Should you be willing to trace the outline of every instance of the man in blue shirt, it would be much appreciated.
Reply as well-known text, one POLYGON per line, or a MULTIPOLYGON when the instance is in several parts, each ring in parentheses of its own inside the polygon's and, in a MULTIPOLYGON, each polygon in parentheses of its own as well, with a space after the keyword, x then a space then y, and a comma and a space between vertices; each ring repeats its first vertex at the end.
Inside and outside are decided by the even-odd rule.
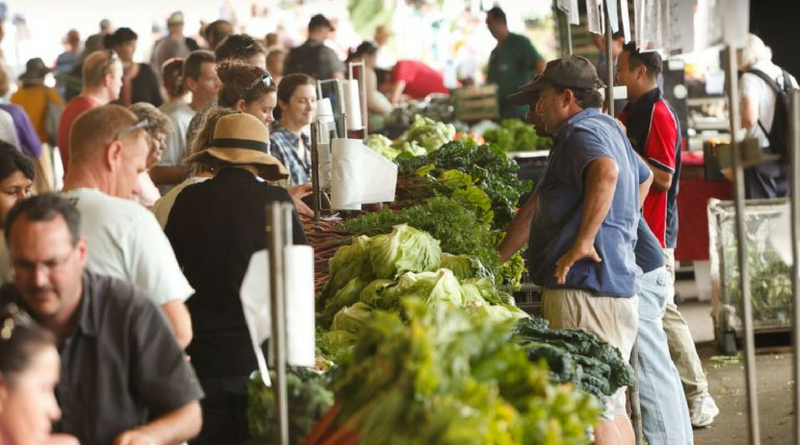
MULTIPOLYGON (((536 190, 529 240, 529 260, 531 277, 545 288, 542 297, 543 315, 554 328, 582 329, 591 332, 619 349, 624 359, 628 360, 636 337, 638 324, 638 282, 642 272, 636 264, 634 253, 639 221, 638 205, 649 187, 651 176, 649 169, 633 151, 623 130, 614 119, 601 112, 600 83, 595 68, 584 57, 568 56, 548 63, 543 74, 508 98, 511 103, 534 105, 533 100, 538 95, 534 108, 543 120, 546 132, 555 135, 555 143, 548 159, 547 169, 536 190)), ((603 421, 596 427, 597 444, 634 444, 633 431, 625 409, 625 388, 607 400, 603 421)))

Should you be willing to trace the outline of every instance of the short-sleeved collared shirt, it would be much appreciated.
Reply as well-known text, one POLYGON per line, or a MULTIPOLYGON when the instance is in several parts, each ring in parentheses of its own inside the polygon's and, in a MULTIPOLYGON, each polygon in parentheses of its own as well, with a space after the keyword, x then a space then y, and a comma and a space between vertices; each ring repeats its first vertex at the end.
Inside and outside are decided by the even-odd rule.
POLYGON ((538 200, 529 238, 530 272, 535 282, 549 288, 568 288, 585 290, 597 295, 619 297, 632 297, 638 292, 638 279, 642 272, 635 262, 634 249, 637 239, 637 226, 639 222, 638 199, 638 185, 650 177, 649 169, 634 152, 623 131, 614 119, 595 108, 588 108, 571 117, 560 128, 549 156, 547 168, 536 190, 538 200), (554 276, 556 261, 574 245, 583 215, 585 188, 592 186, 584 183, 586 168, 591 162, 602 157, 612 158, 618 166, 618 178, 611 206, 596 235, 595 248, 602 260, 599 264, 587 259, 576 262, 568 273, 565 286, 556 284, 554 276))
POLYGON ((653 233, 663 248, 675 248, 677 244, 678 224, 677 198, 681 164, 681 134, 679 121, 675 112, 661 94, 659 88, 655 88, 627 105, 618 117, 626 126, 629 139, 634 149, 654 168, 673 174, 671 186, 668 191, 664 192, 651 188, 644 202, 643 215, 653 233))
POLYGON ((501 115, 505 117, 516 117, 523 118, 527 110, 527 106, 516 107, 509 103, 506 97, 516 91, 518 87, 531 81, 535 72, 536 62, 542 58, 530 41, 525 37, 521 35, 510 33, 504 42, 496 47, 491 53, 488 65, 487 82, 497 84, 501 115))
MULTIPOLYGON (((63 414, 61 420, 54 425, 54 431, 75 435, 82 445, 108 445, 123 431, 143 425, 152 420, 202 398, 203 392, 192 367, 177 343, 164 315, 138 288, 119 280, 86 272, 83 276, 83 289, 74 332, 60 347, 61 377, 55 392, 63 414)), ((2 289, 2 301, 23 302, 12 285, 2 289)))
POLYGON ((277 123, 273 125, 270 135, 270 153, 280 161, 290 172, 290 181, 291 185, 300 185, 309 181, 311 173, 311 164, 310 137, 302 132, 301 136, 304 145, 300 147, 300 138, 277 123), (304 155, 301 160, 299 149, 304 151, 304 155))

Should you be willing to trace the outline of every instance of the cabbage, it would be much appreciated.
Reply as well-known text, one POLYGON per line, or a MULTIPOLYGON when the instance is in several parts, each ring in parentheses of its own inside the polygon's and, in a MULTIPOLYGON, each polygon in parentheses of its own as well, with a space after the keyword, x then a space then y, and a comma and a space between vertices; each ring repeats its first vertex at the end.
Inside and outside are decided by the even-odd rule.
MULTIPOLYGON (((441 258, 441 250, 439 246, 439 242, 427 233, 404 224, 395 226, 390 234, 379 235, 369 239, 369 245, 367 252, 374 275, 378 278, 394 279, 407 272, 413 272, 434 271, 439 269, 441 258)), ((332 268, 331 276, 337 279, 336 273, 332 268)))
POLYGON ((443 253, 441 259, 441 268, 445 268, 450 269, 457 278, 461 281, 474 278, 487 278, 491 285, 492 276, 490 271, 483 266, 479 259, 466 255, 454 255, 447 253, 443 253))
POLYGON ((372 310, 369 306, 361 302, 357 302, 357 303, 349 307, 342 308, 334 317, 331 327, 331 331, 342 330, 357 334, 362 329, 369 320, 372 310))
POLYGON ((396 303, 402 299, 417 298, 431 305, 444 302, 460 307, 464 307, 464 292, 452 272, 447 269, 441 269, 436 272, 407 273, 401 276, 397 285, 384 291, 384 301, 396 303))
POLYGON ((369 280, 371 273, 367 251, 369 247, 369 239, 365 236, 354 238, 351 245, 340 248, 329 261, 331 284, 330 292, 334 295, 340 289, 356 277, 360 277, 365 280, 369 280))
POLYGON ((351 351, 352 347, 356 342, 358 338, 354 333, 342 330, 336 330, 323 333, 324 334, 318 336, 316 344, 320 353, 324 358, 332 361, 337 364, 344 359, 347 354, 351 351))
POLYGON ((370 134, 364 139, 363 143, 377 152, 389 160, 393 160, 400 154, 400 150, 393 148, 391 140, 384 136, 379 134, 370 134))
POLYGON ((383 292, 388 288, 393 286, 397 283, 393 280, 381 279, 377 279, 368 284, 360 293, 360 301, 376 309, 390 309, 396 306, 393 302, 386 301, 386 296, 383 292))
POLYGON ((501 304, 505 304, 514 305, 514 300, 512 296, 505 292, 498 290, 494 285, 490 277, 485 277, 483 278, 473 278, 467 279, 462 282, 462 287, 471 285, 475 287, 482 297, 489 303, 494 305, 501 304))
POLYGON ((389 147, 401 153, 407 153, 415 157, 426 155, 427 153, 426 149, 418 144, 416 141, 397 140, 389 147))
POLYGON ((326 302, 322 312, 320 321, 323 326, 329 326, 334 316, 341 308, 355 303, 359 301, 359 296, 362 290, 368 284, 365 280, 357 276, 352 279, 343 287, 336 292, 333 297, 326 302))
POLYGON ((475 317, 479 317, 490 323, 500 323, 509 320, 516 320, 529 317, 526 313, 513 306, 497 305, 490 305, 487 304, 470 308, 470 314, 475 317))

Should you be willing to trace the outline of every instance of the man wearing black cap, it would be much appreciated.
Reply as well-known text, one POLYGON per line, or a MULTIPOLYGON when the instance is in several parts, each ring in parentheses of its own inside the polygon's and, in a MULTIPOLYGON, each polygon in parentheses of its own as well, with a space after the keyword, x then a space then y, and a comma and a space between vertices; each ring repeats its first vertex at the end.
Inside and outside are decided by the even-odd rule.
POLYGON ((291 50, 287 56, 285 63, 284 75, 299 73, 306 74, 318 80, 323 80, 333 78, 343 79, 345 67, 334 51, 323 44, 334 28, 330 21, 320 13, 311 18, 308 27, 308 40, 298 47, 291 50))
MULTIPOLYGON (((587 59, 574 55, 548 62, 543 74, 507 98, 513 105, 530 105, 542 118, 546 132, 555 135, 555 143, 549 156, 547 169, 537 187, 528 243, 530 272, 535 282, 543 286, 542 303, 543 315, 554 328, 582 329, 591 332, 619 349, 624 359, 628 361, 638 328, 638 284, 642 271, 636 264, 634 250, 639 222, 638 207, 650 184, 652 173, 632 149, 623 130, 613 118, 601 112, 600 82, 595 69, 587 59)), ((634 444, 633 431, 625 410, 625 393, 623 388, 608 399, 602 421, 596 426, 596 444, 634 444)))

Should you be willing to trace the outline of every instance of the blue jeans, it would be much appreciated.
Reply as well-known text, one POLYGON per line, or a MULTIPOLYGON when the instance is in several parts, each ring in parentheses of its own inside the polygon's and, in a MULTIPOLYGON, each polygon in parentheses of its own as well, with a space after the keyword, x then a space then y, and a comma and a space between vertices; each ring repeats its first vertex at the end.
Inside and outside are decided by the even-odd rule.
POLYGON ((640 399, 644 434, 650 445, 693 445, 693 435, 686 400, 677 370, 670 357, 662 322, 665 311, 668 288, 671 283, 671 278, 665 266, 644 274, 642 278, 639 305, 639 328, 637 336, 638 356, 638 372, 640 399))

